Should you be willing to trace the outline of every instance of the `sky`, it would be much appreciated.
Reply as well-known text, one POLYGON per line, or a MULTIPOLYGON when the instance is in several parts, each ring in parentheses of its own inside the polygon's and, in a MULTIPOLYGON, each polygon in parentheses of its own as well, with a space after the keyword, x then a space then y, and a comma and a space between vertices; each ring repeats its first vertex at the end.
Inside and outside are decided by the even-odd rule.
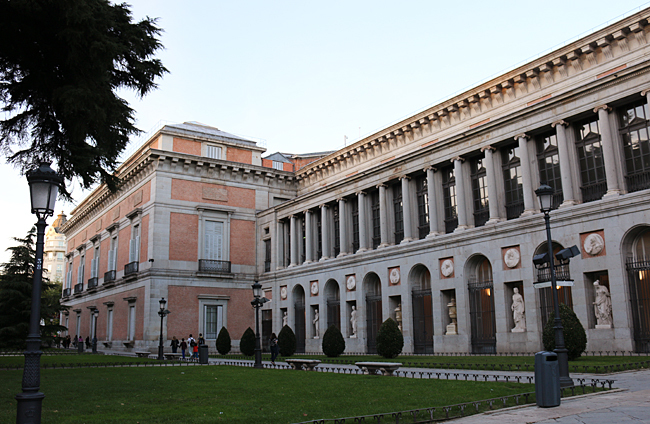
MULTIPOLYGON (((147 16, 158 18, 164 48, 157 55, 170 72, 158 81, 158 88, 142 99, 129 92, 119 92, 136 112, 136 126, 149 135, 164 124, 196 121, 260 142, 270 152, 304 153, 339 149, 365 136, 568 43, 648 6, 650 2, 627 0, 549 0, 539 3, 512 1, 438 1, 330 0, 326 2, 291 1, 153 0, 127 0, 137 21, 147 16)), ((11 237, 23 237, 36 220, 30 209, 27 179, 1 158, 0 165, 3 204, 0 210, 0 262, 9 261, 8 247, 16 244, 11 237)), ((69 213, 75 204, 59 201, 55 209, 69 213)), ((74 199, 79 203, 87 193, 71 185, 74 199)), ((143 140, 135 138, 129 152, 143 140)))

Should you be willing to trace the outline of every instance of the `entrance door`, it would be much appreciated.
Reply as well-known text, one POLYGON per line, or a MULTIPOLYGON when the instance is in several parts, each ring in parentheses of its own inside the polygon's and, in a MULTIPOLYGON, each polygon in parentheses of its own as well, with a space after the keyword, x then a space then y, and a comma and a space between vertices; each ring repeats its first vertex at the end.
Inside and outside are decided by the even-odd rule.
POLYGON ((650 353, 650 261, 635 261, 631 259, 626 262, 626 268, 628 276, 631 306, 633 319, 635 351, 639 353, 650 353))
POLYGON ((304 293, 303 297, 299 297, 295 302, 294 306, 295 316, 295 325, 296 347, 296 353, 305 353, 306 326, 305 325, 305 310, 304 293))
POLYGON ((269 352, 269 342, 272 331, 272 310, 262 310, 262 336, 261 334, 262 339, 261 343, 263 352, 269 352))
POLYGON ((496 333, 495 314, 493 284, 492 280, 486 280, 482 281, 470 281, 469 286, 470 313, 471 327, 471 337, 472 353, 479 354, 489 354, 496 353, 496 333))
POLYGON ((433 322, 431 289, 419 290, 412 290, 413 325, 414 353, 421 354, 433 354, 433 322))
POLYGON ((377 354, 376 340, 382 317, 382 304, 381 295, 376 295, 370 294, 366 296, 367 339, 367 353, 373 354, 377 354))

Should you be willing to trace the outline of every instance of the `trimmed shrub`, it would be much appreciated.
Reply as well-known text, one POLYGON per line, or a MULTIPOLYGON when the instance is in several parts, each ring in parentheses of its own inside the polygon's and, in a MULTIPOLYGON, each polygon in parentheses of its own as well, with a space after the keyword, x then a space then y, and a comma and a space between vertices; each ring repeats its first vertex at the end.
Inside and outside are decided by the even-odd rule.
POLYGON ((231 350, 231 339, 228 331, 226 327, 222 327, 220 331, 216 340, 216 348, 218 352, 222 355, 228 354, 231 350))
POLYGON ((245 355, 250 356, 254 355, 255 349, 255 333, 249 326, 242 336, 240 342, 240 351, 245 355))
POLYGON ((376 340, 377 350, 378 354, 386 358, 395 358, 401 353, 404 345, 404 339, 396 321, 389 317, 380 327, 376 340))
MULTIPOLYGON (((568 360, 574 360, 579 358, 586 348, 587 341, 586 334, 583 326, 574 312, 566 305, 560 303, 559 307, 561 322, 562 322, 565 346, 568 351, 568 360)), ((555 347, 554 311, 549 318, 543 331, 543 344, 546 351, 553 351, 555 347)))
POLYGON ((279 352, 282 357, 287 357, 291 356, 295 353, 296 349, 296 338, 294 333, 291 328, 286 324, 281 330, 278 337, 279 352))
POLYGON ((324 354, 329 357, 338 357, 344 352, 345 348, 345 341, 339 329, 335 325, 331 325, 326 331, 323 337, 322 345, 322 349, 324 354))

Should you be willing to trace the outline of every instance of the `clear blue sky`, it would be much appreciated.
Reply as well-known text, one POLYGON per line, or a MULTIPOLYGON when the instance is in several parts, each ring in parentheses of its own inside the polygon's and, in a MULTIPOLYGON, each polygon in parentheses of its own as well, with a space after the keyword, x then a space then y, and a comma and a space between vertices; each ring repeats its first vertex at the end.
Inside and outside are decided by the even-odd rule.
MULTIPOLYGON (((564 44, 650 4, 642 1, 550 0, 535 3, 515 1, 336 1, 318 2, 296 1, 216 1, 135 0, 130 2, 135 18, 158 17, 165 49, 158 55, 170 72, 158 83, 160 88, 141 100, 124 93, 136 113, 138 127, 146 132, 155 129, 158 122, 198 121, 232 133, 264 140, 269 153, 280 151, 298 153, 342 148, 345 135, 350 143, 387 125, 564 44)), ((0 230, 0 263, 9 259, 4 249, 14 244, 10 237, 24 235, 36 220, 30 213, 27 181, 2 160, 0 166, 3 200, 0 230)), ((57 210, 70 211, 74 205, 58 202, 57 210)), ((82 200, 83 193, 75 188, 76 201, 82 200)))

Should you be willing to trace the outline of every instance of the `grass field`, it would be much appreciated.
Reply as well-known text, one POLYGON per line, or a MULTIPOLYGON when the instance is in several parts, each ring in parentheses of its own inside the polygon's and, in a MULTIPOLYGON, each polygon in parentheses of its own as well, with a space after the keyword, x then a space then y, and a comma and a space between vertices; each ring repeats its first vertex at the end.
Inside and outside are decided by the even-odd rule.
MULTIPOLYGON (((43 423, 176 423, 181 422, 204 423, 210 422, 239 423, 293 423, 311 419, 343 417, 453 404, 518 393, 535 391, 533 385, 509 383, 449 381, 294 371, 222 366, 184 367, 47 369, 41 371, 41 391, 46 395, 43 405, 43 423)), ((21 391, 22 370, 6 370, 0 372, 0 423, 14 423, 16 418, 16 403, 13 397, 21 391)))

